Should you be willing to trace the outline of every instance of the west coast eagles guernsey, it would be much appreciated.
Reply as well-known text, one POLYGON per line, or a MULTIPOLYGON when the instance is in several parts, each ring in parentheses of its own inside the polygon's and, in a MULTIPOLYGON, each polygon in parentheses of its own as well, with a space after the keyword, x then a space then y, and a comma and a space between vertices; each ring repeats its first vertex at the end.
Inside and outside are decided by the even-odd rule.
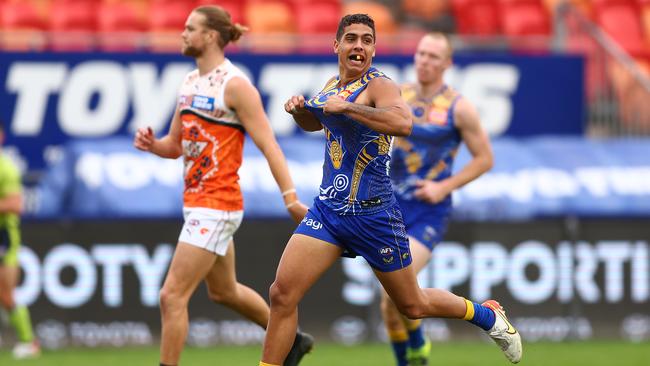
MULTIPOLYGON (((454 122, 454 112, 455 106, 460 97, 459 93, 445 85, 432 99, 423 99, 417 93, 415 85, 407 84, 402 86, 402 97, 411 108, 413 120, 413 127, 411 136, 396 138, 392 154, 391 179, 393 180, 395 193, 403 206, 406 202, 422 203, 413 196, 417 179, 439 181, 448 178, 452 173, 454 159, 461 141, 461 135, 454 122)), ((446 211, 451 207, 451 194, 446 199, 434 206, 441 210, 446 211)))
POLYGON ((198 69, 191 72, 186 76, 180 89, 178 102, 182 123, 182 141, 184 164, 184 207, 199 207, 227 211, 238 211, 243 209, 243 198, 239 183, 238 170, 242 162, 244 138, 244 129, 235 112, 227 107, 224 100, 227 83, 234 77, 240 77, 250 82, 244 74, 226 58, 223 63, 205 75, 200 75, 198 69))
POLYGON ((353 103, 372 79, 378 77, 387 77, 372 66, 362 77, 338 88, 339 78, 334 79, 317 95, 306 102, 306 108, 312 112, 323 125, 327 142, 319 200, 338 214, 356 215, 373 213, 392 205, 395 201, 389 177, 390 148, 392 140, 391 136, 379 133, 343 114, 325 114, 322 107, 329 96, 337 95, 353 103))

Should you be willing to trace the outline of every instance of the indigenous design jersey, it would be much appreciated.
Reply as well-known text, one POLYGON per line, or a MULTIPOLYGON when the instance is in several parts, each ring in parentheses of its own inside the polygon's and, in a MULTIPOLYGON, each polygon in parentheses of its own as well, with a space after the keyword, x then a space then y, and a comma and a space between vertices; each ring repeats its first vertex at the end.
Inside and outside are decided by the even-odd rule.
MULTIPOLYGON (((392 154, 391 178, 394 185, 395 193, 400 201, 415 201, 413 194, 415 187, 417 179, 439 181, 451 176, 453 162, 461 140, 461 135, 454 123, 454 108, 461 95, 446 85, 432 99, 423 99, 417 93, 415 85, 407 84, 402 87, 402 97, 411 108, 413 120, 413 129, 410 136, 396 138, 392 154)), ((451 195, 435 206, 445 209, 451 207, 451 195)))
POLYGON ((312 112, 323 125, 327 141, 326 146, 319 200, 337 213, 356 215, 373 213, 392 205, 395 201, 388 174, 392 136, 381 134, 371 129, 343 114, 323 114, 323 106, 328 97, 337 95, 353 103, 371 80, 378 77, 387 77, 375 68, 370 68, 362 77, 346 85, 337 88, 339 77, 333 80, 317 95, 307 101, 306 108, 312 112))
POLYGON ((248 81, 247 77, 226 58, 221 65, 204 75, 199 75, 198 68, 187 75, 180 90, 178 103, 182 122, 182 142, 184 161, 184 207, 201 207, 229 211, 243 210, 243 200, 239 182, 238 170, 242 162, 244 138, 244 129, 233 110, 225 106, 224 95, 227 83, 234 77, 241 77, 248 81))

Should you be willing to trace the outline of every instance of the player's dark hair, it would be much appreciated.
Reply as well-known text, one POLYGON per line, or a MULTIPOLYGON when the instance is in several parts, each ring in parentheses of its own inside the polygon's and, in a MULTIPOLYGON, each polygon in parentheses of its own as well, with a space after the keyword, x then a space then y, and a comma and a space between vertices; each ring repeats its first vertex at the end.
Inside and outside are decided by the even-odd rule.
POLYGON ((228 43, 236 41, 249 29, 237 23, 233 24, 229 13, 221 7, 216 5, 207 5, 198 7, 193 11, 198 13, 203 14, 205 18, 204 25, 206 28, 214 30, 219 33, 218 45, 222 50, 228 43))
POLYGON ((348 14, 343 17, 340 21, 338 27, 336 35, 336 40, 340 42, 342 35, 343 37, 345 27, 349 26, 353 24, 363 24, 369 26, 372 30, 373 39, 376 39, 375 32, 375 24, 373 19, 369 15, 365 14, 348 14))

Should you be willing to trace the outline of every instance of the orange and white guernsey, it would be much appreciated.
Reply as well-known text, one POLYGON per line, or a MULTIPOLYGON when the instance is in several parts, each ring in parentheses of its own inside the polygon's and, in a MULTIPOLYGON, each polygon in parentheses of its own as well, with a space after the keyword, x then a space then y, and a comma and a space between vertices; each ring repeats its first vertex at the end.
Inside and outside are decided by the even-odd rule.
POLYGON ((250 82, 243 72, 234 65, 226 58, 223 63, 205 75, 199 75, 198 68, 187 75, 180 89, 178 102, 182 123, 182 142, 184 162, 184 207, 199 207, 227 211, 236 211, 243 210, 243 198, 239 183, 238 170, 242 162, 244 138, 244 129, 235 112, 225 105, 224 96, 227 83, 234 77, 240 77, 250 82))

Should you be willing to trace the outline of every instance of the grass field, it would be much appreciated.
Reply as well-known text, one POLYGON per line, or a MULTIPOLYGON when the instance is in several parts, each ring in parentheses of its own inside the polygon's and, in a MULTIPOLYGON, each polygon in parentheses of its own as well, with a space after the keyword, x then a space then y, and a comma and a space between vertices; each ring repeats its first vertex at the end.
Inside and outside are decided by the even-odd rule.
MULTIPOLYGON (((577 342, 575 343, 537 343, 524 345, 524 356, 521 365, 576 366, 584 365, 593 366, 650 366, 650 343, 596 342, 577 342)), ((38 360, 14 361, 6 348, 0 351, 0 365, 41 366, 147 366, 158 365, 158 352, 156 348, 137 348, 71 349, 59 351, 46 351, 38 360)), ((312 353, 306 356, 300 366, 394 366, 389 347, 383 344, 370 344, 361 346, 347 347, 330 344, 318 344, 312 353)), ((447 366, 476 365, 484 366, 509 364, 494 345, 487 343, 443 343, 434 345, 430 364, 447 366)), ((218 347, 206 349, 189 348, 184 352, 181 364, 191 366, 258 366, 260 346, 248 347, 218 347)))

